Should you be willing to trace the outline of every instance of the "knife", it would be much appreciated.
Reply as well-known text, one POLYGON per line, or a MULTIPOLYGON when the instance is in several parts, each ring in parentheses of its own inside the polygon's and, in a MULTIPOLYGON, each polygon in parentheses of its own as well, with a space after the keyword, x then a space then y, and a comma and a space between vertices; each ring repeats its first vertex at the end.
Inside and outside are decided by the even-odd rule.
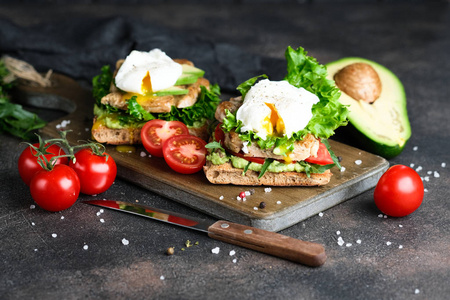
POLYGON ((213 222, 188 216, 182 214, 138 204, 111 200, 89 200, 81 202, 88 204, 129 213, 201 231, 207 233, 209 237, 225 242, 254 250, 313 267, 316 267, 324 264, 327 258, 325 252, 324 247, 320 244, 304 241, 276 233, 248 226, 221 220, 213 222))

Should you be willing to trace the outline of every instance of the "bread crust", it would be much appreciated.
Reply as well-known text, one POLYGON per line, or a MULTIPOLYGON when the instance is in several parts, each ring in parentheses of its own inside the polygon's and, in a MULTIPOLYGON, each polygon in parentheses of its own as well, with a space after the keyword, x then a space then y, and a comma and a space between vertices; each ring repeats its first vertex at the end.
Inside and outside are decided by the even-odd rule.
POLYGON ((248 170, 245 175, 242 174, 243 170, 242 169, 234 168, 230 162, 219 165, 215 165, 208 161, 207 162, 203 169, 206 176, 209 181, 214 184, 223 184, 244 185, 257 186, 261 185, 276 186, 320 186, 328 184, 331 178, 332 174, 330 170, 328 170, 321 174, 310 174, 310 177, 307 177, 306 173, 290 172, 283 172, 277 173, 267 172, 260 178, 258 178, 259 172, 248 170))

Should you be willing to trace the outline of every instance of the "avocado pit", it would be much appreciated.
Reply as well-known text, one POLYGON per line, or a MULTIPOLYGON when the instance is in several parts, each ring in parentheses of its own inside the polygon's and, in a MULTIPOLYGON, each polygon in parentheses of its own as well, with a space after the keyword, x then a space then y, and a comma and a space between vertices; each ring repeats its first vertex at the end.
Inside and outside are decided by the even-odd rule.
POLYGON ((360 101, 364 101, 368 103, 372 103, 378 99, 381 93, 382 87, 380 78, 373 67, 366 63, 357 62, 349 65, 343 68, 336 73, 334 77, 335 82, 339 89, 354 99, 360 101))

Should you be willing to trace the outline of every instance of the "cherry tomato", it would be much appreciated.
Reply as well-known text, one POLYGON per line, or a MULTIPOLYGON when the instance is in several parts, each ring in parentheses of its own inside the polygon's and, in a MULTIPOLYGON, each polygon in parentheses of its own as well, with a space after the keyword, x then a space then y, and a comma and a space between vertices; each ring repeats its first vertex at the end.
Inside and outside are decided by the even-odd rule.
POLYGON ((42 169, 35 174, 30 183, 30 189, 31 195, 37 205, 46 210, 55 212, 70 208, 76 201, 80 192, 80 182, 75 171, 67 165, 60 164, 54 166, 53 169, 49 171, 42 169))
POLYGON ((168 139, 163 146, 163 152, 166 163, 174 170, 180 173, 187 174, 195 173, 201 170, 206 161, 206 157, 207 151, 205 147, 206 143, 205 141, 195 136, 189 135, 177 135, 168 139))
POLYGON ((219 123, 216 127, 215 129, 214 136, 215 141, 220 142, 222 146, 224 145, 225 135, 221 127, 222 123, 219 123))
POLYGON ((113 158, 106 153, 102 154, 106 156, 95 155, 91 148, 85 148, 75 153, 75 164, 71 159, 69 166, 75 170, 79 177, 81 188, 81 193, 91 195, 96 195, 105 192, 113 183, 116 177, 117 171, 117 167, 113 158))
POLYGON ((306 162, 315 164, 322 165, 332 164, 334 163, 329 152, 328 151, 327 147, 321 142, 320 142, 318 151, 317 156, 317 157, 310 156, 309 158, 305 159, 306 162))
POLYGON ((387 170, 381 177, 376 186, 374 192, 374 198, 376 206, 385 214, 394 217, 402 217, 410 214, 416 210, 421 205, 424 194, 424 185, 418 173, 409 167, 402 165, 394 165, 387 170))
POLYGON ((162 149, 165 141, 169 138, 175 135, 189 134, 187 126, 183 123, 179 121, 167 121, 156 119, 148 122, 144 125, 141 131, 141 139, 144 147, 151 155, 159 157, 163 157, 163 151, 162 149))
MULTIPOLYGON (((44 170, 37 161, 38 157, 34 156, 37 152, 31 147, 26 147, 22 152, 18 160, 18 165, 19 173, 23 181, 29 186, 32 178, 39 171, 44 170)), ((53 144, 46 149, 47 152, 52 153, 44 155, 49 162, 52 157, 66 154, 62 148, 57 145, 53 144)), ((60 164, 68 164, 68 157, 61 157, 56 160, 55 165, 60 164)), ((32 145, 39 149, 39 142, 32 145)), ((49 146, 46 143, 45 147, 49 146)))

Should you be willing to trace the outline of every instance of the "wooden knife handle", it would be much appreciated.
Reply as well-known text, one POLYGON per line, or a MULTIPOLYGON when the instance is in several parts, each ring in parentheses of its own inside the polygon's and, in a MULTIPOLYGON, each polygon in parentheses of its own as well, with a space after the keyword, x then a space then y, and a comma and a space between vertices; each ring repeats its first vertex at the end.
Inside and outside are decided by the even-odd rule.
POLYGON ((323 245, 300 240, 269 231, 230 222, 219 220, 208 228, 208 235, 212 238, 236 245, 251 249, 310 266, 316 267, 324 264, 327 259, 323 245))

